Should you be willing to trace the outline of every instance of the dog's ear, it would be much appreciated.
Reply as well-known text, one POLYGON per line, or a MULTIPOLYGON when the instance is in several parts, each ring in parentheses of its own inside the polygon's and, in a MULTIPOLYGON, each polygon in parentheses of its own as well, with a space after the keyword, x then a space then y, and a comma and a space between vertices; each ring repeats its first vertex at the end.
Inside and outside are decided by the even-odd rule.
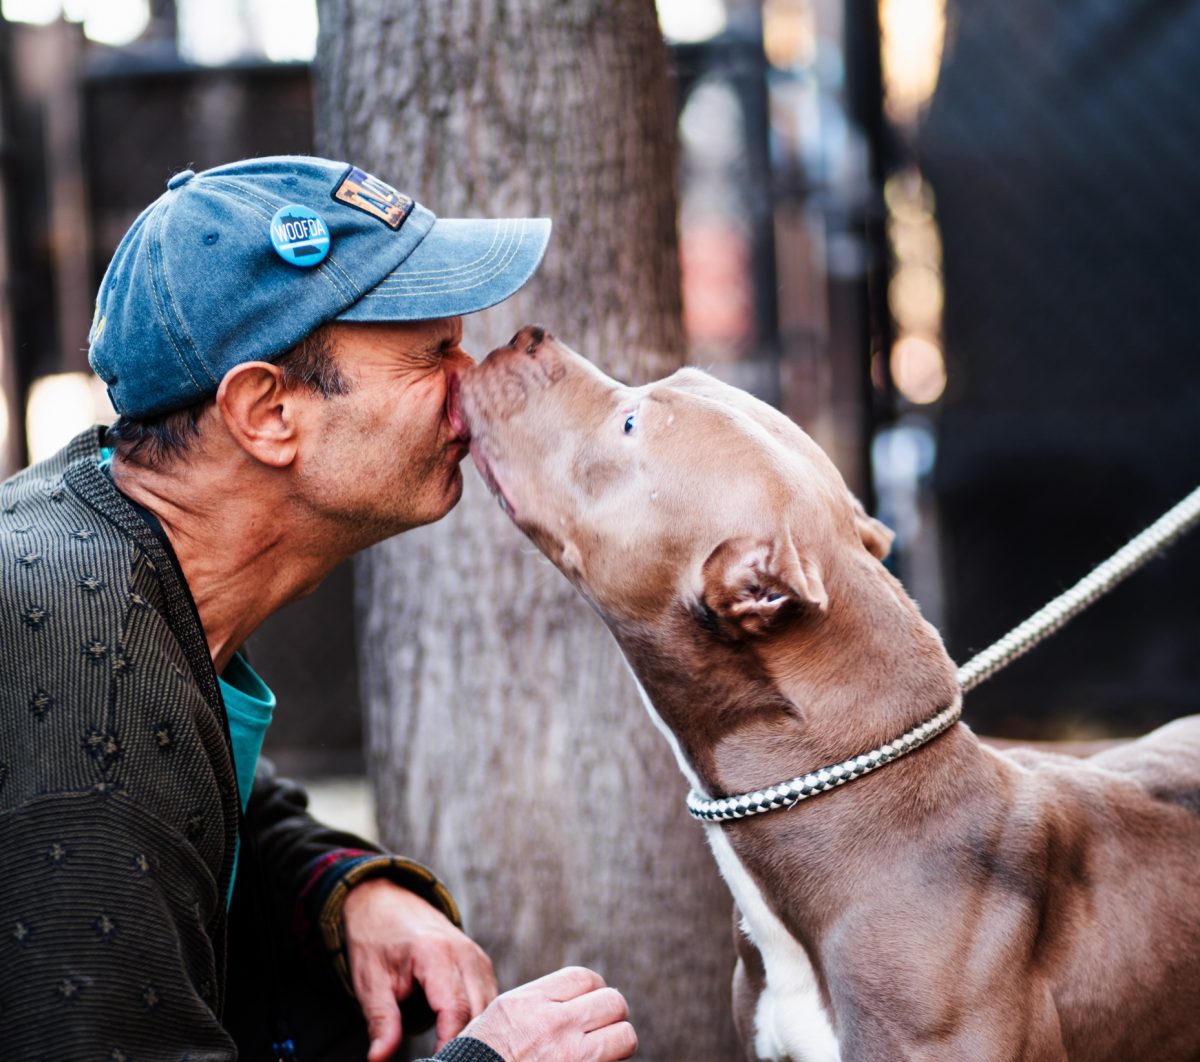
POLYGON ((704 615, 714 617, 727 633, 759 634, 799 606, 826 610, 828 599, 819 568, 813 559, 798 552, 791 538, 786 534, 774 539, 733 538, 715 548, 702 566, 704 615))
POLYGON ((854 512, 855 525, 863 545, 876 559, 883 560, 889 554, 895 534, 881 522, 868 514, 859 500, 851 493, 850 498, 854 512))

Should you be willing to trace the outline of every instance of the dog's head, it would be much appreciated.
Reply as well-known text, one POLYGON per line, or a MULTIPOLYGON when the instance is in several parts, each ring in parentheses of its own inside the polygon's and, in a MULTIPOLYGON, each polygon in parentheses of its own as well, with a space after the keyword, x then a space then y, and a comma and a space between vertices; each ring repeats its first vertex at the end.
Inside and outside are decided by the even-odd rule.
POLYGON ((768 405, 695 369, 683 369, 663 380, 636 388, 620 384, 538 328, 526 328, 463 378, 456 416, 465 419, 477 468, 514 521, 611 623, 644 622, 680 606, 725 639, 752 637, 799 613, 825 611, 829 601, 829 574, 845 558, 873 562, 887 554, 892 534, 863 511, 828 458, 798 426, 768 405))

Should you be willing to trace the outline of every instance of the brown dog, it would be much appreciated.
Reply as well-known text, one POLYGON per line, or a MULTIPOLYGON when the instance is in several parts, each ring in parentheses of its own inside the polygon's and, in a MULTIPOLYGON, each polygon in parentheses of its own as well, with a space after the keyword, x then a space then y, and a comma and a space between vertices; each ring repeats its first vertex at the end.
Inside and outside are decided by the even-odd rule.
POLYGON ((1200 716, 1180 720, 1135 742, 1084 760, 1030 751, 995 752, 959 723, 907 755, 891 759, 897 737, 957 702, 956 670, 937 634, 881 563, 891 534, 864 513, 822 451, 790 420, 744 393, 688 368, 640 389, 621 386, 536 328, 527 328, 465 377, 450 415, 469 427, 476 465, 513 519, 597 609, 621 646, 694 791, 716 798, 769 786, 869 750, 890 749, 883 768, 792 808, 703 826, 741 915, 733 1004, 748 1059, 769 1060, 1194 1060, 1200 1057, 1200 716))

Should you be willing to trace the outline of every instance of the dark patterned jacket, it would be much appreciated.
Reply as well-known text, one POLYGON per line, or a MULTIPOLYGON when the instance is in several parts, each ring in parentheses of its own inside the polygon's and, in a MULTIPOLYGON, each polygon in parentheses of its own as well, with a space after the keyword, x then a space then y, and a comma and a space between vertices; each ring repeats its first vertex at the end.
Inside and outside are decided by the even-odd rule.
MULTIPOLYGON (((237 1050, 222 1020, 226 983, 227 895, 239 825, 239 802, 223 707, 205 638, 181 574, 157 537, 98 467, 102 429, 91 429, 54 456, 0 484, 0 1060, 233 1060, 237 1050)), ((458 913, 448 893, 425 868, 323 827, 308 816, 300 791, 260 770, 247 814, 238 890, 249 862, 273 922, 292 927, 300 946, 346 975, 340 912, 348 888, 368 875, 385 874, 425 896, 458 924, 458 913)), ((493 1062, 500 1057, 477 1041, 460 1038, 436 1057, 493 1062)))

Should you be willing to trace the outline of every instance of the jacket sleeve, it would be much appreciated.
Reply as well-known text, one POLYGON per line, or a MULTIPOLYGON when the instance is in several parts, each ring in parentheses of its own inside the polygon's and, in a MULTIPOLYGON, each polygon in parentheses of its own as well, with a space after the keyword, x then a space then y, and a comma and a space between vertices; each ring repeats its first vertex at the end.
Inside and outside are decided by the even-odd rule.
POLYGON ((224 906, 212 874, 187 840, 145 806, 118 790, 99 788, 38 795, 0 814, 2 934, 0 938, 0 1055, 8 1062, 32 1062, 36 1059, 160 1059, 190 1057, 219 1062, 233 1062, 237 1050, 218 1018, 218 977, 211 940, 223 933, 224 906))
POLYGON ((459 1037, 449 1042, 435 1055, 433 1060, 417 1060, 417 1062, 505 1062, 504 1058, 482 1041, 469 1037, 459 1037))
MULTIPOLYGON (((342 920, 344 901, 351 888, 370 877, 386 877, 425 898, 461 929, 461 916, 452 896, 431 871, 414 861, 384 851, 355 835, 326 826, 309 815, 307 794, 295 783, 277 777, 269 760, 261 759, 246 814, 246 834, 249 845, 254 846, 272 908, 289 913, 292 931, 304 950, 326 956, 347 992, 353 993, 347 962, 342 920)), ((406 1006, 406 1028, 418 1017, 406 1006)))

